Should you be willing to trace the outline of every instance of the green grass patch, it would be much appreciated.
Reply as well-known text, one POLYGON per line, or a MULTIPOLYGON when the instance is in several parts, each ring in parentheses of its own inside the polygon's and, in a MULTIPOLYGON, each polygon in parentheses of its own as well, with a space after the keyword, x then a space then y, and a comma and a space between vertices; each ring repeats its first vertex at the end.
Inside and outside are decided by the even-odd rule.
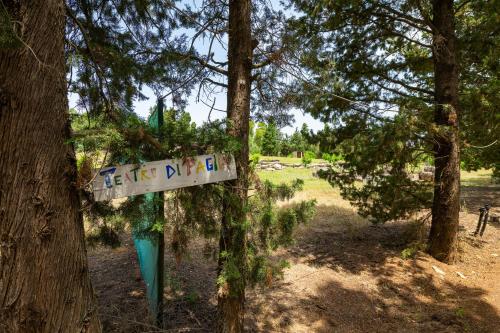
MULTIPOLYGON (((270 160, 277 160, 281 163, 287 163, 302 164, 302 160, 301 158, 291 157, 271 156, 260 156, 260 160, 265 160, 263 161, 270 160)), ((326 161, 322 159, 314 159, 313 158, 312 163, 325 163, 326 161)))
MULTIPOLYGON (((304 182, 303 192, 306 192, 307 197, 314 198, 329 196, 333 198, 339 198, 340 196, 338 188, 334 188, 325 180, 314 177, 313 176, 314 169, 302 168, 287 168, 277 171, 260 170, 256 172, 262 181, 268 180, 276 184, 284 183, 289 184, 296 179, 302 179, 304 182)), ((491 170, 480 170, 471 172, 463 171, 461 173, 461 180, 462 186, 487 186, 493 184, 491 178, 492 173, 491 170)), ((273 157, 265 157, 272 159, 273 157)), ((292 158, 285 158, 289 160, 292 158)))
POLYGON ((262 181, 267 180, 271 181, 273 183, 278 184, 282 183, 291 184, 292 181, 296 179, 300 179, 304 180, 304 191, 333 191, 333 189, 328 182, 322 179, 316 178, 312 176, 313 169, 299 168, 286 168, 279 171, 273 171, 261 170, 257 172, 257 173, 262 181))
POLYGON ((461 186, 484 186, 493 185, 492 174, 492 170, 481 169, 476 171, 467 171, 461 170, 461 186))

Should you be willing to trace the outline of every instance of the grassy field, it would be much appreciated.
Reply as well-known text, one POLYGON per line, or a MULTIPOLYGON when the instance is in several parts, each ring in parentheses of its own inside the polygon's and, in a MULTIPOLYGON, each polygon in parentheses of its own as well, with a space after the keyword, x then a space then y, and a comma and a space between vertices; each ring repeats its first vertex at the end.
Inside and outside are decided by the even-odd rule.
MULTIPOLYGON (((318 194, 329 194, 338 195, 338 189, 332 188, 328 182, 322 179, 316 178, 312 176, 312 169, 300 168, 286 168, 280 171, 258 171, 258 174, 262 180, 269 180, 274 183, 289 183, 293 180, 299 178, 304 180, 304 192, 310 192, 312 197, 314 197, 318 194)), ((461 180, 462 186, 485 186, 492 185, 491 170, 486 170, 483 169, 471 172, 463 171, 461 173, 461 180)))
MULTIPOLYGON (((271 156, 262 156, 261 155, 260 160, 265 161, 269 160, 273 160, 273 161, 277 160, 281 163, 287 163, 302 164, 302 160, 301 158, 291 157, 271 156)), ((313 159, 312 163, 322 163, 326 162, 325 160, 321 159, 313 159)))
POLYGON ((461 174, 461 182, 462 186, 484 186, 493 185, 492 178, 492 171, 490 170, 481 169, 477 171, 466 172, 468 171, 462 171, 461 174))

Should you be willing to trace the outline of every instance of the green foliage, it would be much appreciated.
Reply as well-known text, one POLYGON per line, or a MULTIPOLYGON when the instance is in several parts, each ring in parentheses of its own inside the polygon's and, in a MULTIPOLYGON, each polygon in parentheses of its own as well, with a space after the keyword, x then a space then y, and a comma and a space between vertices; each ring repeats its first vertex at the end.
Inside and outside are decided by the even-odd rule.
POLYGON ((2 49, 13 48, 17 48, 22 46, 21 40, 19 38, 16 32, 18 30, 21 32, 20 29, 15 28, 18 24, 20 28, 20 22, 17 22, 11 18, 4 5, 0 6, 0 48, 2 49))
POLYGON ((112 228, 106 225, 97 227, 94 231, 91 231, 86 237, 86 241, 89 246, 95 246, 98 244, 115 248, 120 246, 121 242, 118 233, 112 228))
POLYGON ((261 152, 263 139, 265 133, 267 129, 267 125, 266 124, 262 122, 258 122, 257 124, 257 128, 255 129, 255 133, 253 143, 254 141, 255 145, 256 152, 261 152))
POLYGON ((498 113, 500 81, 498 77, 498 70, 500 66, 500 41, 494 32, 498 25, 498 2, 481 0, 467 3, 457 15, 457 22, 456 27, 461 59, 463 63, 461 70, 460 102, 462 106, 461 123, 462 128, 461 137, 463 144, 461 152, 462 167, 469 171, 481 168, 493 169, 495 179, 500 180, 500 113, 498 113))
POLYGON ((272 119, 267 126, 262 139, 262 143, 261 152, 263 155, 270 156, 277 155, 280 150, 279 140, 280 142, 280 133, 274 121, 272 119))
MULTIPOLYGON (((225 124, 217 120, 198 127, 191 120, 190 116, 187 112, 170 109, 164 112, 164 125, 160 133, 132 113, 122 119, 122 129, 117 129, 116 124, 104 121, 102 115, 82 114, 71 111, 73 129, 76 134, 72 140, 77 150, 80 178, 79 185, 90 184, 93 169, 115 164, 136 163, 144 161, 162 159, 166 156, 173 158, 203 154, 209 151, 230 153, 239 147, 235 140, 226 134, 225 124), (155 146, 149 141, 144 140, 145 134, 154 139, 161 137, 160 147, 155 146)), ((172 245, 176 253, 182 256, 190 236, 197 233, 214 237, 217 233, 218 217, 210 214, 212 205, 221 205, 220 190, 207 185, 203 187, 178 190, 174 199, 182 202, 181 209, 184 213, 174 219, 170 230, 174 234, 172 245)), ((100 224, 107 221, 109 216, 118 216, 128 221, 138 236, 156 239, 155 233, 164 231, 164 221, 158 217, 157 207, 161 202, 158 194, 150 194, 131 197, 117 208, 107 203, 92 203, 92 194, 87 192, 84 197, 90 209, 85 212, 94 228, 99 228, 100 224)), ((174 200, 171 195, 167 195, 167 202, 174 200)), ((82 188, 82 190, 89 191, 90 187, 82 188)), ((107 223, 110 228, 114 228, 112 224, 107 223)))
POLYGON ((91 246, 100 245, 108 246, 115 248, 121 245, 119 234, 125 229, 125 221, 121 215, 117 214, 117 212, 112 206, 99 202, 95 202, 90 211, 86 211, 85 219, 91 227, 86 236, 87 243, 91 246))
POLYGON ((332 164, 341 161, 345 160, 344 159, 341 154, 337 154, 333 153, 329 154, 330 153, 323 153, 321 158, 327 161, 332 164))
POLYGON ((279 247, 288 246, 293 243, 293 232, 298 225, 308 223, 312 218, 315 211, 315 200, 303 201, 297 204, 287 205, 280 207, 275 206, 277 201, 290 200, 303 186, 303 181, 299 179, 295 179, 290 185, 282 184, 276 185, 268 181, 264 181, 258 185, 256 194, 250 198, 249 206, 249 210, 251 221, 249 232, 248 245, 249 273, 248 280, 251 285, 259 283, 270 284, 273 278, 279 277, 287 266, 287 262, 280 262, 276 263, 271 261, 269 255, 279 247))
POLYGON ((302 158, 302 162, 304 166, 307 166, 312 163, 312 162, 315 157, 315 153, 311 151, 306 151, 303 156, 302 158))
MULTIPOLYGON (((424 162, 432 162, 434 141, 441 134, 434 124, 434 74, 432 45, 435 40, 434 32, 426 22, 432 15, 430 5, 408 0, 389 2, 380 0, 368 1, 292 0, 299 14, 289 22, 296 45, 298 64, 308 75, 298 83, 301 87, 296 97, 296 105, 327 124, 323 130, 309 138, 318 144, 322 152, 341 152, 345 163, 324 173, 332 185, 339 186, 343 196, 359 207, 359 212, 377 222, 407 217, 418 209, 430 207, 432 184, 410 180, 408 173, 416 170, 424 162)), ((499 116, 495 109, 498 97, 499 39, 493 36, 499 19, 493 14, 499 5, 484 0, 464 3, 455 13, 456 31, 459 52, 460 84, 460 121, 463 167, 471 171, 481 167, 495 168, 499 166, 499 116)))
POLYGON ((259 153, 252 153, 249 159, 249 163, 252 170, 254 170, 257 164, 259 163, 261 156, 259 153))
POLYGON ((455 311, 455 315, 460 318, 463 318, 465 315, 465 309, 461 307, 458 307, 455 311))
POLYGON ((401 258, 405 260, 414 258, 419 251, 424 251, 426 247, 427 246, 423 243, 415 243, 410 246, 406 248, 401 251, 401 258))
POLYGON ((301 131, 295 130, 295 131, 290 138, 290 142, 291 150, 294 151, 305 152, 308 148, 308 143, 306 139, 303 135, 301 131))
POLYGON ((384 222, 390 220, 406 218, 423 208, 430 207, 432 196, 432 184, 427 182, 411 180, 408 170, 417 167, 420 161, 414 157, 427 142, 419 142, 418 129, 420 125, 416 118, 409 115, 402 114, 394 117, 393 122, 371 126, 369 131, 357 134, 350 140, 344 140, 340 146, 345 162, 340 165, 332 165, 328 171, 320 172, 320 176, 326 178, 332 185, 340 187, 341 195, 358 207, 358 213, 363 216, 369 216, 373 222, 384 222))
POLYGON ((191 304, 195 304, 199 301, 200 297, 200 295, 195 291, 190 291, 186 296, 186 301, 191 304))

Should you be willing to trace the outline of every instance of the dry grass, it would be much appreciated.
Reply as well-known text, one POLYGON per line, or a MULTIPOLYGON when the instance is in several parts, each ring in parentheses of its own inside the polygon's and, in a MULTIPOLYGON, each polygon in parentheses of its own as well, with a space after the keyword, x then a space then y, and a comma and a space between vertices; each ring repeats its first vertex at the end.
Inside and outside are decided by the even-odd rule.
MULTIPOLYGON (((315 198, 318 202, 317 215, 310 224, 299 228, 295 245, 288 249, 278 251, 275 257, 288 260, 292 267, 286 270, 283 280, 277 281, 269 288, 248 290, 246 319, 245 324, 248 332, 346 332, 500 332, 497 324, 500 320, 500 281, 498 275, 500 268, 500 225, 489 225, 482 239, 470 237, 478 218, 474 208, 487 200, 500 207, 499 189, 491 187, 467 187, 463 192, 471 213, 461 213, 460 247, 461 251, 460 261, 454 265, 443 265, 420 251, 408 261, 401 258, 401 252, 410 243, 419 240, 426 227, 414 223, 396 222, 374 226, 356 214, 356 210, 325 181, 312 177, 312 169, 286 169, 282 171, 261 171, 259 175, 274 182, 290 182, 297 177, 305 181, 304 191, 298 193, 294 200, 315 198), (442 276, 434 271, 433 265, 446 273, 442 276)), ((89 255, 93 282, 98 294, 101 316, 107 332, 157 332, 147 319, 144 286, 135 279, 137 268, 134 249, 130 246, 115 250, 100 250, 89 255)), ((190 259, 177 265, 170 249, 166 254, 167 280, 165 292, 167 332, 213 332, 216 310, 215 285, 216 263, 203 256, 204 250, 202 240, 193 240, 190 259)), ((483 182, 488 173, 470 173, 463 176, 464 181, 483 182)))

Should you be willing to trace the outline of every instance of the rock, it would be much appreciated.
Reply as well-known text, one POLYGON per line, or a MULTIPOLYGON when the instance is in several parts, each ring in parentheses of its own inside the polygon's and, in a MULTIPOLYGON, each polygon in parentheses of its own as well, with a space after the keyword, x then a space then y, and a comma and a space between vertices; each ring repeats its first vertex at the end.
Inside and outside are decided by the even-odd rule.
POLYGON ((425 172, 420 172, 418 175, 419 179, 423 181, 433 181, 434 177, 434 173, 432 172, 427 172, 423 171, 425 172))
POLYGON ((411 181, 415 181, 419 180, 419 174, 413 173, 411 174, 409 174, 408 177, 411 181))
POLYGON ((430 172, 434 174, 435 170, 435 167, 433 166, 425 166, 424 165, 423 172, 430 172))
POLYGON ((277 170, 282 170, 283 168, 283 166, 279 163, 275 163, 273 166, 274 169, 277 170))
POLYGON ((466 276, 462 273, 458 271, 456 271, 456 274, 463 279, 466 279, 466 276))
POLYGON ((446 273, 442 270, 436 266, 434 266, 433 264, 432 269, 438 273, 438 274, 445 275, 446 273))
POLYGON ((279 163, 279 160, 263 160, 259 162, 262 165, 272 165, 276 163, 279 163))

